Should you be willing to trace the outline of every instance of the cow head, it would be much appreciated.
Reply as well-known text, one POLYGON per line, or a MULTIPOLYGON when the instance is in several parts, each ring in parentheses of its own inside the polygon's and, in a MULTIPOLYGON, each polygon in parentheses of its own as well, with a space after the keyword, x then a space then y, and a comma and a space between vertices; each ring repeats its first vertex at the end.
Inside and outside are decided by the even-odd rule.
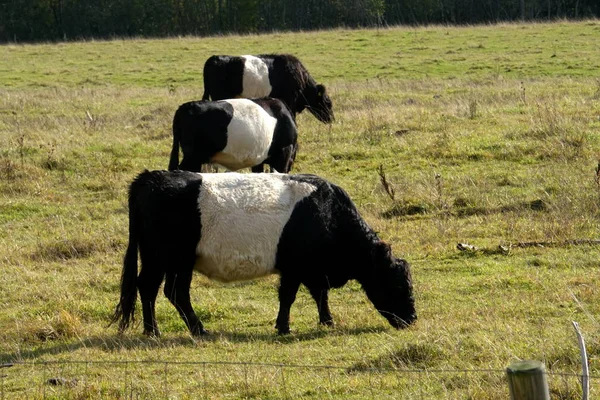
POLYGON ((367 274, 360 281, 368 297, 381 315, 385 317, 392 326, 399 329, 407 327, 417 319, 413 294, 412 281, 409 264, 404 260, 393 257, 391 253, 391 247, 380 240, 374 246, 372 253, 372 265, 367 274))
POLYGON ((316 118, 325 123, 330 123, 334 120, 334 116, 332 106, 332 102, 326 91, 325 85, 320 84, 313 86, 307 86, 304 92, 304 98, 302 99, 305 104, 304 105, 316 118))

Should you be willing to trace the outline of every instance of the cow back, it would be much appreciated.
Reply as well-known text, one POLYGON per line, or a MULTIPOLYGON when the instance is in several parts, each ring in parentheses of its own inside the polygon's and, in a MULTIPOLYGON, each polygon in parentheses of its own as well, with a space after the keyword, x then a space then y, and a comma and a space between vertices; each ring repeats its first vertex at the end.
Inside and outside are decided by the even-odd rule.
POLYGON ((198 204, 201 214, 201 236, 196 252, 198 257, 195 269, 211 278, 225 282, 250 279, 274 273, 277 248, 281 234, 297 204, 316 190, 313 184, 290 179, 286 174, 246 174, 228 173, 226 174, 202 174, 202 188, 199 195, 198 204))

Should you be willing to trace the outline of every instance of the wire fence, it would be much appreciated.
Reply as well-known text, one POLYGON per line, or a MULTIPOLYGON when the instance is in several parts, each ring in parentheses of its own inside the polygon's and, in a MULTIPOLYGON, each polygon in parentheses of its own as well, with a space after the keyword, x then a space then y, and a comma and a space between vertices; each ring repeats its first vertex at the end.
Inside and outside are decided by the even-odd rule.
MULTIPOLYGON (((345 367, 341 366, 218 361, 212 362, 132 361, 48 361, 44 362, 22 362, 0 365, 0 399, 162 399, 269 398, 295 399, 302 398, 394 398, 413 399, 464 398, 481 399, 508 398, 505 370, 485 369, 448 370, 345 367)), ((552 398, 567 399, 582 399, 581 374, 547 372, 552 398)), ((600 376, 590 376, 591 387, 590 398, 600 394, 594 383, 600 382, 600 376)))

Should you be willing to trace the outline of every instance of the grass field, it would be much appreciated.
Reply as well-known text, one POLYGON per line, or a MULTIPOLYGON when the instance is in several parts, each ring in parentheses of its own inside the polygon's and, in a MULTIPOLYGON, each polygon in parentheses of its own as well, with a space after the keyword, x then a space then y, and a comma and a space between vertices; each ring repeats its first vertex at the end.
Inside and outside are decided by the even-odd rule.
POLYGON ((600 20, 575 23, 349 30, 245 36, 97 41, 29 45, 11 44, 0 46, 0 353, 0 363, 18 363, 0 371, 0 398, 175 398, 400 398, 495 399, 509 396, 503 370, 512 361, 534 358, 546 362, 553 399, 579 399, 580 356, 571 321, 578 321, 586 339, 592 375, 592 394, 600 395, 600 247, 575 241, 600 239, 600 179, 597 172, 600 151, 600 20), (143 169, 166 169, 171 141, 170 122, 178 104, 202 97, 202 64, 211 54, 246 54, 290 51, 299 57, 318 82, 326 84, 335 106, 336 122, 328 127, 306 113, 298 118, 300 149, 294 172, 318 174, 346 188, 367 221, 412 267, 419 321, 407 330, 394 331, 373 308, 355 282, 331 294, 331 309, 337 324, 334 328, 319 327, 314 302, 303 288, 292 309, 291 336, 277 337, 274 326, 277 309, 276 277, 224 286, 197 275, 192 284, 192 300, 211 335, 202 339, 191 338, 175 310, 161 294, 156 308, 162 339, 144 338, 139 325, 121 335, 107 324, 117 302, 121 262, 127 239, 126 185, 143 169), (333 368, 282 368, 280 364, 329 366, 333 368), (395 192, 385 192, 378 172, 379 168, 395 192), (459 252, 457 242, 475 245, 477 250, 459 252))

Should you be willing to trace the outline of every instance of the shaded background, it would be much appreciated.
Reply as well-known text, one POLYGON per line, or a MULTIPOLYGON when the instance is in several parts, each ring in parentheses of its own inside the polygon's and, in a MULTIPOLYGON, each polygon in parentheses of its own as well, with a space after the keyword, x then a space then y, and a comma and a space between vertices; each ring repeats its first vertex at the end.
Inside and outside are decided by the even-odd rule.
POLYGON ((437 23, 468 24, 519 20, 544 20, 562 18, 591 18, 600 16, 600 1, 596 0, 302 0, 49 0, 2 0, 0 4, 0 42, 63 40, 136 36, 155 37, 178 35, 204 35, 226 33, 252 33, 285 30, 308 30, 339 27, 367 27, 404 24, 424 24, 437 23))

